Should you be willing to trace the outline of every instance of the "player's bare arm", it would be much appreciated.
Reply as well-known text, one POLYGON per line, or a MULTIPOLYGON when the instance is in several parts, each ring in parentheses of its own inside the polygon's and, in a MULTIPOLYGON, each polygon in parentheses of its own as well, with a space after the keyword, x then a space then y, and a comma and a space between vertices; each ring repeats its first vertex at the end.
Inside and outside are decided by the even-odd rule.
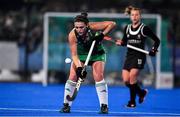
POLYGON ((73 62, 74 63, 76 67, 81 67, 81 63, 77 54, 77 41, 76 37, 74 33, 74 30, 73 30, 69 33, 68 38, 68 40, 70 45, 70 49, 73 62))
POLYGON ((89 23, 89 27, 94 30, 101 30, 104 32, 101 32, 105 35, 107 35, 116 25, 116 23, 112 21, 104 21, 102 22, 91 22, 89 23))

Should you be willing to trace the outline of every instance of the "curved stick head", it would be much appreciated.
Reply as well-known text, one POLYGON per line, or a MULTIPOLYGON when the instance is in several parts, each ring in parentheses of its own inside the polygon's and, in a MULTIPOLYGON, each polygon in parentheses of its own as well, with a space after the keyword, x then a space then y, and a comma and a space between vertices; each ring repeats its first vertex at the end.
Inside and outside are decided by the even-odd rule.
POLYGON ((76 98, 78 90, 77 92, 77 90, 76 88, 72 96, 72 97, 69 95, 66 96, 66 98, 68 101, 72 101, 76 98))

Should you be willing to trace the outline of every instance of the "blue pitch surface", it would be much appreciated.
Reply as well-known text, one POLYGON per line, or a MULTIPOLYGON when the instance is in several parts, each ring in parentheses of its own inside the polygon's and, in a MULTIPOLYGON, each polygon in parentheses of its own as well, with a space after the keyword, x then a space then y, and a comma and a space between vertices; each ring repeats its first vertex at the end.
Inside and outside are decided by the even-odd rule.
POLYGON ((99 110, 99 104, 98 99, 94 85, 82 85, 79 92, 77 97, 73 104, 71 109, 71 113, 67 114, 63 113, 59 113, 59 110, 63 103, 64 85, 60 84, 51 84, 44 88, 41 84, 35 83, 0 83, 0 116, 59 116, 57 117, 66 116, 111 116, 142 116, 180 116, 180 89, 176 89, 168 90, 165 89, 161 90, 157 90, 153 88, 148 88, 149 92, 145 101, 142 105, 137 103, 137 107, 134 109, 130 109, 123 107, 127 102, 129 98, 129 93, 127 88, 122 86, 109 86, 109 114, 98 114, 99 110))

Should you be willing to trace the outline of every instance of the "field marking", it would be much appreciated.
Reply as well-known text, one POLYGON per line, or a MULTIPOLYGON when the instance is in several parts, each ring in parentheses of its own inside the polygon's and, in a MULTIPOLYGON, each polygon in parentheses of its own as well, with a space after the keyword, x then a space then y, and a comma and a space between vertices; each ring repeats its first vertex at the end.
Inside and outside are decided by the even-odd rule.
MULTIPOLYGON (((150 115, 163 116, 180 116, 180 113, 162 113, 156 112, 158 113, 154 112, 118 112, 110 111, 109 114, 127 114, 131 115, 135 114, 140 115, 146 115, 144 116, 148 115, 146 116, 150 115)), ((46 111, 53 112, 57 112, 60 110, 54 109, 45 109, 31 108, 0 108, 0 110, 15 111, 44 111, 48 112, 46 111)), ((94 113, 98 113, 98 111, 92 111, 82 110, 84 111, 80 110, 71 110, 72 114, 74 112, 80 112, 84 113, 89 112, 94 113)))

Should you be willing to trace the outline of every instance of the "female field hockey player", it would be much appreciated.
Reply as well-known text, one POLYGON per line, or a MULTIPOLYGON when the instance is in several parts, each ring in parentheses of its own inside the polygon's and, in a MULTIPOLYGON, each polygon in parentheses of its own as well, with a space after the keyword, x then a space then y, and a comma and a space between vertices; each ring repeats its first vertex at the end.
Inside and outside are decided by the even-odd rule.
MULTIPOLYGON (((125 14, 130 15, 131 24, 129 24, 125 27, 124 31, 124 35, 122 40, 118 40, 118 45, 120 45, 124 46, 128 44, 139 48, 144 49, 145 43, 145 41, 147 37, 151 38, 154 42, 154 44, 152 48, 149 53, 150 56, 155 56, 160 43, 160 41, 159 39, 152 31, 148 26, 141 22, 141 10, 138 8, 130 6, 128 6, 125 10, 125 14)), ((132 108, 136 107, 136 103, 135 98, 136 100, 136 93, 139 97, 139 103, 143 103, 145 97, 147 93, 147 89, 141 89, 139 85, 137 83, 137 79, 140 72, 144 67, 144 65, 146 61, 146 56, 145 54, 135 50, 128 48, 128 49, 125 62, 123 68, 122 73, 122 77, 125 84, 129 89, 130 91, 130 99, 127 105, 125 106, 132 108)))
POLYGON ((106 54, 103 46, 101 42, 106 34, 107 34, 115 27, 116 23, 111 21, 95 22, 89 22, 88 18, 87 17, 87 13, 82 13, 81 15, 77 15, 74 19, 74 27, 70 32, 68 36, 68 39, 70 47, 72 59, 73 61, 71 65, 69 78, 68 79, 65 85, 64 98, 64 103, 62 108, 60 111, 64 113, 69 113, 72 103, 72 101, 68 101, 66 98, 67 95, 72 95, 74 91, 77 81, 79 77, 83 79, 86 77, 87 72, 85 71, 82 72, 84 63, 86 59, 91 45, 94 39, 95 41, 96 39, 96 43, 94 48, 90 59, 89 64, 92 68, 93 77, 95 81, 96 86, 96 90, 98 95, 100 106, 100 113, 108 113, 108 92, 107 85, 104 79, 104 69, 106 58, 106 54), (100 34, 96 35, 95 35, 98 31, 99 33, 100 34))

